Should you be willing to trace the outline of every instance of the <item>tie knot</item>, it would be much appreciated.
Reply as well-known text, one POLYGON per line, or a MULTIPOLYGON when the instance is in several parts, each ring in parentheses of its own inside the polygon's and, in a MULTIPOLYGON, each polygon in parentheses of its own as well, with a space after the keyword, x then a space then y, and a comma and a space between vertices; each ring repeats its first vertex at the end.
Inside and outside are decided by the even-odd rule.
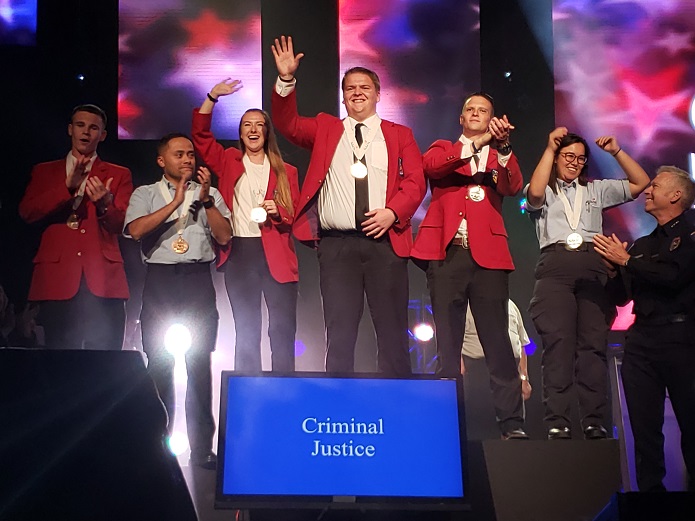
POLYGON ((355 136, 358 146, 361 146, 363 142, 363 138, 361 129, 366 125, 362 123, 357 123, 355 127, 355 136))

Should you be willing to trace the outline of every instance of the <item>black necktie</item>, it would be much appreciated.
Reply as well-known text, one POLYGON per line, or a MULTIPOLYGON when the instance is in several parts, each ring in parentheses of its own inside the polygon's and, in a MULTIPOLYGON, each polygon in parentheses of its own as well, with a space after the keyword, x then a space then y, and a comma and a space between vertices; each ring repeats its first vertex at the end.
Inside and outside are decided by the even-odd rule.
MULTIPOLYGON (((361 224, 368 219, 364 214, 369 211, 369 189, 368 178, 366 175, 363 179, 355 178, 355 211, 356 227, 359 231, 362 229, 361 224)), ((365 126, 363 123, 358 123, 355 127, 355 136, 358 146, 361 146, 363 142, 363 138, 361 128, 365 126)), ((363 163, 366 168, 366 158, 364 155, 359 161, 363 163)), ((355 162, 357 162, 356 156, 354 158, 355 162)))

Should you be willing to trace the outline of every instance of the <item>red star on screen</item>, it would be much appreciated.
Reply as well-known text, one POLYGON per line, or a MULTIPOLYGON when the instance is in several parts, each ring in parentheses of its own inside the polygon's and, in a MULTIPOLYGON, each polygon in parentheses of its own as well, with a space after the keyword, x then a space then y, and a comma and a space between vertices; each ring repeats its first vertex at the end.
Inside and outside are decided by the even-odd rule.
POLYGON ((229 21, 220 19, 215 12, 210 9, 204 9, 196 20, 182 21, 182 24, 189 34, 189 40, 185 46, 189 48, 207 48, 213 46, 229 47, 232 39, 231 36, 239 27, 239 23, 234 21, 229 21))

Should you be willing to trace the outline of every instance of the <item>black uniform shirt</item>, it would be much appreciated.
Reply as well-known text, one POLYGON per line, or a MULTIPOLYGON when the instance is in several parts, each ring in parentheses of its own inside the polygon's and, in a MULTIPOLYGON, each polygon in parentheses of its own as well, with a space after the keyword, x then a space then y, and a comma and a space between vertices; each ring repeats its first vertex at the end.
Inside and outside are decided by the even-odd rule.
POLYGON ((657 226, 652 233, 638 239, 629 250, 630 256, 627 267, 619 269, 623 282, 622 286, 624 298, 619 300, 634 300, 633 312, 636 316, 636 322, 666 322, 679 321, 680 314, 695 321, 695 228, 681 215, 661 226, 657 226))

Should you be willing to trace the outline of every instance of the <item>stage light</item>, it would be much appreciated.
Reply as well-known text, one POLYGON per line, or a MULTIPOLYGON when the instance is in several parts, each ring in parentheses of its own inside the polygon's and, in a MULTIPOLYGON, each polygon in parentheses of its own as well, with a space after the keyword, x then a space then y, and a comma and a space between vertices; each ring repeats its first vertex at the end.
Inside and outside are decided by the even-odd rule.
POLYGON ((504 78, 510 80, 512 75, 512 72, 510 71, 505 71, 504 74, 504 78))
POLYGON ((179 431, 176 431, 167 438, 167 446, 169 450, 174 456, 178 456, 184 453, 189 448, 189 444, 187 436, 179 431))
POLYGON ((187 327, 181 324, 173 324, 167 331, 165 335, 164 342, 166 350, 174 356, 180 356, 185 354, 191 346, 192 342, 191 334, 187 327))
POLYGON ((425 323, 421 323, 416 325, 413 329, 413 334, 418 341, 423 342, 427 342, 431 340, 434 336, 434 331, 433 327, 429 324, 425 323))
POLYGON ((522 198, 520 201, 519 206, 520 204, 520 210, 522 214, 525 214, 526 212, 526 202, 527 202, 526 198, 522 198))
POLYGON ((77 74, 77 78, 79 81, 83 81, 85 78, 86 77, 82 74, 77 74))

